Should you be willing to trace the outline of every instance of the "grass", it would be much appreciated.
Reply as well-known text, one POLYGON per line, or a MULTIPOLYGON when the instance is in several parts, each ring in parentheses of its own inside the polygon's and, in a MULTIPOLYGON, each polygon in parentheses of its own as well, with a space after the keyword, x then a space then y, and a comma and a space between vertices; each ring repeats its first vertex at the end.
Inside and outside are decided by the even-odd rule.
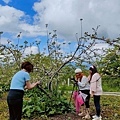
POLYGON ((104 119, 102 120, 120 120, 120 96, 110 96, 106 95, 108 96, 103 95, 101 98, 101 111, 102 109, 101 114, 102 115, 104 119))
MULTIPOLYGON (((103 118, 103 120, 120 120, 120 96, 110 96, 106 95, 108 96, 103 95, 102 97, 101 95, 101 114, 103 118)), ((0 97, 0 120, 8 120, 8 108, 6 100, 6 94, 7 96, 6 92, 5 95, 4 93, 1 99, 0 97)), ((95 111, 93 103, 93 98, 91 98, 90 103, 90 109, 91 115, 95 114, 95 111)), ((40 120, 39 118, 37 119, 36 120, 40 120)), ((36 118, 32 119, 33 120, 35 120, 35 119, 36 118)), ((26 120, 28 119, 23 119, 26 120)))

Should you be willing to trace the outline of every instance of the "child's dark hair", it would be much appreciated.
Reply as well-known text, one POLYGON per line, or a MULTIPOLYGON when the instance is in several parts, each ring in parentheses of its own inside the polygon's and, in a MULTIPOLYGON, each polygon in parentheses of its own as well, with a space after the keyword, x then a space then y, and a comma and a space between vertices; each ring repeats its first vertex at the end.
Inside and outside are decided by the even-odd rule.
POLYGON ((28 73, 33 72, 33 64, 29 63, 31 62, 25 61, 27 62, 23 62, 21 66, 21 69, 25 69, 28 73))
POLYGON ((97 68, 93 65, 94 66, 90 66, 89 70, 93 71, 92 72, 90 77, 90 81, 91 79, 93 75, 93 74, 98 73, 97 68))
POLYGON ((97 73, 98 73, 97 68, 93 65, 94 66, 90 66, 89 70, 93 71, 92 72, 92 74, 97 73))

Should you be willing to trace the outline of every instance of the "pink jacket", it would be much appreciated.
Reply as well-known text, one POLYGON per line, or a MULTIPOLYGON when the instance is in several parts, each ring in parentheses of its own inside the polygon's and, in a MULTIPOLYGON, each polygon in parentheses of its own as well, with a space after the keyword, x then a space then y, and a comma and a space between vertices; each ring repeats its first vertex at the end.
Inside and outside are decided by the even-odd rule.
POLYGON ((72 95, 74 102, 74 103, 76 110, 76 114, 78 114, 80 110, 81 105, 84 103, 83 99, 81 95, 80 93, 79 95, 79 91, 74 91, 73 93, 73 97, 72 95))
POLYGON ((99 73, 95 73, 92 77, 91 81, 90 82, 90 93, 91 95, 92 91, 94 91, 94 95, 102 95, 102 89, 101 76, 100 77, 99 73))

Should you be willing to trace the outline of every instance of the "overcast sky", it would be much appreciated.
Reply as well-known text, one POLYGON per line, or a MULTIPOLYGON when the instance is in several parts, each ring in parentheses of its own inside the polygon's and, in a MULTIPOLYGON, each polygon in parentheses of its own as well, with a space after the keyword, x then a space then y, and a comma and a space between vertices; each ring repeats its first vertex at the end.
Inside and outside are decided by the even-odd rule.
POLYGON ((39 37, 42 36, 46 35, 46 32, 42 32, 42 31, 46 31, 46 27, 45 24, 48 24, 48 31, 58 30, 57 31, 57 32, 59 39, 63 39, 66 41, 74 41, 76 40, 75 35, 77 32, 79 37, 81 34, 81 22, 82 24, 82 34, 87 31, 87 32, 92 33, 92 28, 96 28, 99 24, 100 26, 98 32, 99 36, 104 36, 107 38, 111 38, 111 39, 119 37, 120 31, 120 0, 1 0, 0 3, 0 31, 1 31, 5 32, 1 35, 1 42, 2 44, 6 44, 6 39, 11 39, 15 42, 17 36, 19 32, 22 32, 22 39, 34 40, 38 37, 42 40, 43 37, 39 37), (81 17, 84 20, 80 21, 81 17))

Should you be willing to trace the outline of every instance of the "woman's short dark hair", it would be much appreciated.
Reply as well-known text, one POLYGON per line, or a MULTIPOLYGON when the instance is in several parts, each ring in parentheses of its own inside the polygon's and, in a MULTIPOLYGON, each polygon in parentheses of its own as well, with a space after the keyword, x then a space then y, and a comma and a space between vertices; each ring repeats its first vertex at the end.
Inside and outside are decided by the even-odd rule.
POLYGON ((25 69, 26 71, 30 73, 31 72, 33 71, 33 64, 29 63, 31 62, 25 61, 27 62, 23 62, 21 66, 21 69, 25 69))

